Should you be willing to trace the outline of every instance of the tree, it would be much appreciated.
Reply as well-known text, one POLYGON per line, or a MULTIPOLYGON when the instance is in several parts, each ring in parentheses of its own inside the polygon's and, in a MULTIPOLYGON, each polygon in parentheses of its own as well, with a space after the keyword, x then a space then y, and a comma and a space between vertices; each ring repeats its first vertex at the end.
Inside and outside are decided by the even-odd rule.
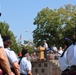
POLYGON ((26 45, 28 46, 24 46, 28 51, 28 53, 31 53, 35 50, 33 50, 33 46, 26 45))
POLYGON ((53 9, 55 10, 50 9, 47 7, 43 9, 39 12, 38 13, 37 15, 34 19, 34 25, 35 25, 38 27, 33 31, 34 35, 33 33, 34 43, 36 43, 38 47, 41 43, 43 39, 47 40, 47 42, 50 48, 51 45, 62 46, 64 42, 64 38, 69 37, 72 39, 73 33, 75 31, 73 31, 76 24, 75 21, 76 23, 76 6, 74 6, 70 4, 67 5, 64 5, 64 7, 60 7, 59 9, 53 9))
MULTIPOLYGON (((61 25, 62 23, 60 21, 60 17, 56 10, 49 9, 48 7, 46 8, 45 8, 41 11, 39 12, 37 16, 34 20, 36 20, 34 22, 35 26, 36 24, 37 26, 36 30, 34 30, 34 41, 35 43, 39 41, 40 40, 41 41, 45 39, 45 41, 46 39, 50 47, 51 44, 55 44, 57 40, 56 39, 58 36, 58 32, 60 27, 61 29, 61 25), (49 42, 49 40, 50 40, 50 41, 49 42)), ((59 38, 58 37, 58 39, 59 39, 59 38)))
POLYGON ((30 41, 25 40, 24 39, 24 44, 26 44, 30 41))

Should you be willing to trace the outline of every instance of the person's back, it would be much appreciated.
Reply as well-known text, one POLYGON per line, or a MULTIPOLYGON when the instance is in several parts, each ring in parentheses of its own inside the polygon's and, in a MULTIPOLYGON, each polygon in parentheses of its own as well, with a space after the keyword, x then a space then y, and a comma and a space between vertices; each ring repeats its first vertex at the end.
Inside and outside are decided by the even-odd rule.
POLYGON ((10 68, 9 62, 6 55, 5 54, 4 50, 3 41, 1 37, 1 34, 0 37, 0 65, 2 69, 3 73, 5 71, 7 75, 13 75, 10 68))
POLYGON ((28 51, 27 53, 27 49, 23 48, 22 51, 22 56, 19 62, 20 66, 20 75, 32 75, 31 68, 32 70, 31 66, 32 67, 31 63, 28 58, 29 56, 28 51))
POLYGON ((73 44, 67 49, 67 53, 68 52, 66 56, 68 61, 69 61, 68 64, 69 62, 69 66, 76 65, 76 61, 75 63, 76 59, 76 45, 73 45, 73 44))
POLYGON ((27 57, 23 57, 20 63, 20 73, 27 75, 27 72, 28 70, 31 71, 31 62, 27 60, 27 57))
POLYGON ((65 47, 63 52, 59 59, 60 68, 62 72, 62 74, 60 75, 76 75, 76 74, 72 74, 74 69, 71 70, 71 66, 74 65, 76 65, 74 61, 75 61, 74 57, 75 58, 74 56, 76 55, 72 53, 76 53, 74 51, 74 46, 72 40, 71 40, 67 38, 66 40, 65 38, 64 47, 65 47), (71 65, 70 63, 71 61, 71 65), (71 72, 72 72, 72 73, 71 74, 71 72))
POLYGON ((14 75, 20 75, 20 69, 18 64, 18 60, 14 51, 13 52, 10 48, 12 44, 12 41, 9 35, 3 35, 2 37, 4 44, 4 50, 8 58, 10 65, 11 70, 16 74, 14 75))

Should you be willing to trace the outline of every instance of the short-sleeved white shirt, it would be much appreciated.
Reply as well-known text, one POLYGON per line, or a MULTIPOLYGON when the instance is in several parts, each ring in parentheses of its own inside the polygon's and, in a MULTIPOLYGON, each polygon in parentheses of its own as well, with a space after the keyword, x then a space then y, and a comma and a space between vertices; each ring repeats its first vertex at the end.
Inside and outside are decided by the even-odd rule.
POLYGON ((46 43, 45 42, 44 47, 47 51, 48 47, 48 44, 46 43))
POLYGON ((76 45, 73 45, 73 44, 69 47, 68 47, 63 57, 59 58, 60 67, 62 71, 66 69, 68 66, 76 65, 76 45))
POLYGON ((63 50, 60 50, 58 52, 61 56, 63 52, 63 50))
POLYGON ((16 60, 18 62, 17 56, 16 55, 14 51, 7 50, 9 49, 8 48, 4 48, 4 50, 7 56, 10 63, 10 66, 12 66, 12 62, 13 64, 16 60))
POLYGON ((28 59, 27 61, 27 57, 23 57, 21 60, 20 65, 20 73, 25 74, 27 74, 27 70, 28 72, 30 70, 31 72, 31 63, 28 59))
POLYGON ((66 58, 67 51, 66 50, 63 56, 64 57, 59 57, 59 63, 61 71, 63 71, 69 66, 66 58))
POLYGON ((10 63, 10 67, 12 64, 13 63, 16 61, 18 61, 17 57, 14 51, 10 51, 8 48, 4 48, 3 42, 3 38, 2 40, 1 36, 0 34, 0 47, 3 47, 6 55, 7 56, 10 63))
POLYGON ((66 56, 69 66, 76 65, 76 45, 74 45, 72 44, 67 50, 67 55, 66 56))

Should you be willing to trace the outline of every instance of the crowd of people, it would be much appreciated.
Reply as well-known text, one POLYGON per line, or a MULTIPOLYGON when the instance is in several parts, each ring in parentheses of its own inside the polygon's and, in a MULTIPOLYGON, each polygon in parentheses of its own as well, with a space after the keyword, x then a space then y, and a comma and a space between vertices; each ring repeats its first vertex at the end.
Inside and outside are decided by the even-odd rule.
MULTIPOLYGON (((38 61, 36 60, 40 58, 39 57, 36 52, 29 54, 27 49, 24 47, 22 49, 21 53, 19 55, 19 60, 18 58, 14 51, 12 49, 11 51, 12 42, 11 37, 9 35, 5 35, 1 36, 0 34, 0 72, 2 69, 2 75, 32 75, 32 66, 31 61, 38 61)), ((75 62, 76 58, 76 34, 74 34, 73 39, 73 40, 68 39, 70 38, 65 38, 64 41, 64 48, 60 47, 58 49, 55 45, 50 49, 52 50, 48 50, 48 45, 46 40, 43 40, 43 48, 45 49, 44 52, 44 58, 47 60, 52 60, 54 59, 59 61, 61 72, 62 70, 62 74, 60 75, 76 75, 76 60, 75 62)))
POLYGON ((22 54, 21 59, 20 57, 20 61, 19 61, 17 56, 15 52, 12 50, 11 50, 10 46, 11 48, 12 42, 11 37, 9 35, 5 35, 1 36, 0 34, 0 70, 1 74, 0 75, 32 75, 31 66, 32 68, 31 63, 28 58, 29 56, 29 54, 27 50, 28 49, 24 49, 24 47, 21 52, 22 54))
MULTIPOLYGON (((63 47, 64 46, 63 48, 61 47, 58 48, 54 46, 51 48, 50 53, 51 56, 50 59, 55 59, 56 61, 56 58, 59 62, 60 68, 62 72, 61 75, 76 75, 76 28, 74 32, 73 39, 72 40, 68 38, 65 38, 64 41, 63 47), (52 56, 53 56, 53 57, 52 58, 52 56)), ((45 46, 48 47, 46 42, 45 46)), ((45 58, 47 59, 46 56, 45 58)), ((46 51, 46 48, 45 49, 46 51)), ((46 52, 46 54, 47 54, 47 53, 46 52)))
MULTIPOLYGON (((11 37, 8 35, 3 35, 1 36, 0 34, 0 66, 3 72, 2 71, 3 75, 7 74, 8 75, 28 75, 26 74, 32 75, 32 68, 31 61, 37 61, 38 58, 39 60, 38 54, 37 56, 36 52, 29 54, 27 49, 23 47, 21 53, 20 52, 20 57, 19 61, 18 58, 14 51, 12 49, 11 51, 12 42, 11 37)), ((47 61, 48 59, 48 53, 47 55, 48 47, 48 43, 47 45, 46 40, 43 40, 43 47, 45 48, 44 53, 44 57, 47 61)), ((54 55, 55 56, 53 51, 48 52, 50 53, 51 57, 52 60, 54 55)))

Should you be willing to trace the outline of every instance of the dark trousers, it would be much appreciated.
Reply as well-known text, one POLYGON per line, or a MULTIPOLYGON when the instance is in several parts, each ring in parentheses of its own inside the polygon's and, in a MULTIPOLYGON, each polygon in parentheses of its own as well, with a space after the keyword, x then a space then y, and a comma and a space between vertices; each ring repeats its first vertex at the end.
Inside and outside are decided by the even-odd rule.
POLYGON ((44 56, 47 61, 47 50, 44 50, 44 56))
POLYGON ((69 71, 71 72, 65 72, 67 73, 64 72, 60 75, 76 75, 76 72, 69 71))
POLYGON ((66 69, 66 70, 63 71, 61 75, 76 75, 76 66, 72 65, 74 66, 70 66, 72 67, 66 69))

